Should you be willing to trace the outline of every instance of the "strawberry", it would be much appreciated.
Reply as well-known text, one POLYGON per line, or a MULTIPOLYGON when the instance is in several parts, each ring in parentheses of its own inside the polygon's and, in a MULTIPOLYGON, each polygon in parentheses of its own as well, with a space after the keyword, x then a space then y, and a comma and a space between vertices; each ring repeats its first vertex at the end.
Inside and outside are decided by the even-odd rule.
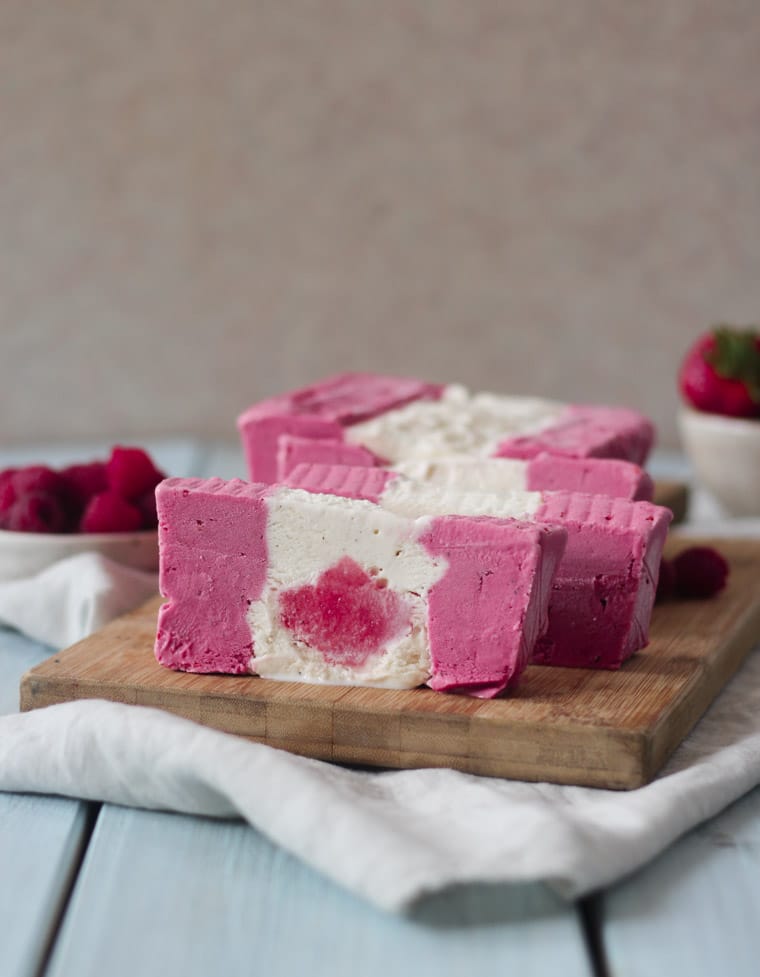
POLYGON ((692 406, 701 411, 737 417, 760 417, 760 332, 753 328, 739 329, 720 325, 698 339, 686 355, 679 372, 679 388, 684 399, 692 406))

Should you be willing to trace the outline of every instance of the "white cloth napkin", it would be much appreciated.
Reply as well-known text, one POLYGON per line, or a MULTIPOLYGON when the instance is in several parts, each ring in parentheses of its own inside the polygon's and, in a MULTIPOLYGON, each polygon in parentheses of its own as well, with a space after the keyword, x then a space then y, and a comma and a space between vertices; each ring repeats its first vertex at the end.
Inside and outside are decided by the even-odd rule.
MULTIPOLYGON (((687 829, 713 815, 760 782, 760 656, 756 650, 653 784, 627 792, 488 779, 440 769, 377 773, 354 771, 299 757, 209 729, 156 710, 97 701, 67 703, 23 715, 0 717, 0 786, 1 790, 52 793, 143 807, 225 817, 240 815, 276 842, 350 890, 383 908, 401 911, 426 893, 459 883, 546 881, 567 898, 577 896, 614 881, 648 861, 687 829)), ((760 532, 760 524, 742 528, 760 532)))
POLYGON ((54 564, 32 577, 0 583, 0 623, 17 629, 35 640, 59 648, 67 646, 94 632, 116 617, 134 608, 158 592, 158 576, 121 565, 99 554, 90 552, 75 555, 54 564))

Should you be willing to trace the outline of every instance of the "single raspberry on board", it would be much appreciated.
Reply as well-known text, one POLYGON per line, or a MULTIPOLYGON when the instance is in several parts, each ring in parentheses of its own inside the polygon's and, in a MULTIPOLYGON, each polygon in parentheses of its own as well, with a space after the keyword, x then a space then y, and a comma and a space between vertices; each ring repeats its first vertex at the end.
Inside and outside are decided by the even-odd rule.
POLYGON ((46 533, 60 533, 66 530, 68 521, 64 505, 57 495, 41 491, 32 491, 18 497, 7 513, 3 522, 4 528, 15 531, 46 533))
POLYGON ((675 592, 679 597, 692 598, 706 598, 714 595, 725 588, 730 570, 728 562, 718 551, 711 547, 697 547, 686 548, 675 557, 672 563, 675 574, 675 592))
POLYGON ((88 503, 80 522, 79 528, 81 532, 90 533, 115 532, 126 532, 140 529, 142 522, 142 516, 139 510, 116 493, 112 491, 104 491, 93 496, 88 503))
POLYGON ((146 451, 136 447, 114 446, 111 456, 106 465, 108 487, 113 491, 129 501, 135 500, 156 486, 166 476, 156 467, 146 451))

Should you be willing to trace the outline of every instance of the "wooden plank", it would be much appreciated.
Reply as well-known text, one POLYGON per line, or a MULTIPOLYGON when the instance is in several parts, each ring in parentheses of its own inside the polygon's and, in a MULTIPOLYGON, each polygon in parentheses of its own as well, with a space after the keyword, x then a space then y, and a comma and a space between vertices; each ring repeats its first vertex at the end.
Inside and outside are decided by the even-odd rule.
POLYGON ((603 895, 602 904, 602 939, 610 977, 648 977, 653 974, 688 974, 692 977, 711 977, 722 972, 735 977, 756 977, 760 969, 760 929, 757 924, 760 913, 760 789, 755 790, 721 815, 690 833, 644 870, 603 895))
POLYGON ((48 977, 135 977, 149 977, 265 974, 269 977, 308 975, 384 977, 388 974, 439 977, 479 973, 591 977, 590 968, 577 912, 540 886, 471 887, 432 898, 410 917, 389 915, 361 902, 242 824, 104 806, 48 972, 48 977))
POLYGON ((628 789, 650 781, 738 667, 760 633, 760 542, 731 540, 719 544, 733 566, 727 590, 711 601, 671 602, 655 608, 651 644, 617 671, 529 667, 516 692, 504 699, 485 701, 443 695, 424 689, 400 691, 278 683, 252 677, 196 675, 169 671, 156 664, 152 652, 158 599, 28 672, 21 683, 22 708, 26 710, 72 699, 96 697, 160 707, 211 726, 313 757, 391 767, 448 766, 478 774, 628 789))
MULTIPOLYGON (((38 974, 53 935, 88 836, 89 805, 66 799, 4 793, 0 793, 0 973, 5 977, 31 977, 38 974)), ((17 711, 19 678, 31 666, 49 657, 50 649, 7 629, 0 629, 0 715, 17 711)))
POLYGON ((67 799, 27 795, 0 793, 0 973, 5 977, 31 977, 38 974, 54 934, 89 835, 88 805, 67 799))
POLYGON ((760 541, 724 541, 720 546, 732 563, 731 583, 724 593, 709 601, 672 602, 655 608, 651 644, 617 671, 529 667, 517 690, 507 698, 489 701, 442 695, 426 689, 398 691, 271 682, 250 676, 194 675, 166 670, 155 662, 152 652, 158 599, 28 672, 21 682, 22 709, 33 709, 56 702, 95 697, 159 707, 213 727, 312 757, 393 767, 444 766, 486 775, 616 788, 634 788, 651 780, 738 667, 760 633, 760 541))

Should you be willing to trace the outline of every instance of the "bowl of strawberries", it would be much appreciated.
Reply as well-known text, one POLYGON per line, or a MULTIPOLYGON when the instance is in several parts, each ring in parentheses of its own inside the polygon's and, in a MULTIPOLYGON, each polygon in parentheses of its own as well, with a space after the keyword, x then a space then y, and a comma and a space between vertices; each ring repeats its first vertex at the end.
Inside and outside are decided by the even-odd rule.
POLYGON ((157 524, 154 487, 166 476, 142 448, 116 445, 107 459, 76 464, 58 470, 39 464, 0 471, 0 580, 11 580, 30 576, 61 560, 82 552, 95 551, 119 563, 138 569, 156 571, 158 563, 157 524))
POLYGON ((760 516, 760 330, 752 327, 738 328, 723 325, 717 327, 700 337, 687 353, 679 372, 679 386, 682 402, 678 420, 682 441, 698 479, 731 516, 760 516))

